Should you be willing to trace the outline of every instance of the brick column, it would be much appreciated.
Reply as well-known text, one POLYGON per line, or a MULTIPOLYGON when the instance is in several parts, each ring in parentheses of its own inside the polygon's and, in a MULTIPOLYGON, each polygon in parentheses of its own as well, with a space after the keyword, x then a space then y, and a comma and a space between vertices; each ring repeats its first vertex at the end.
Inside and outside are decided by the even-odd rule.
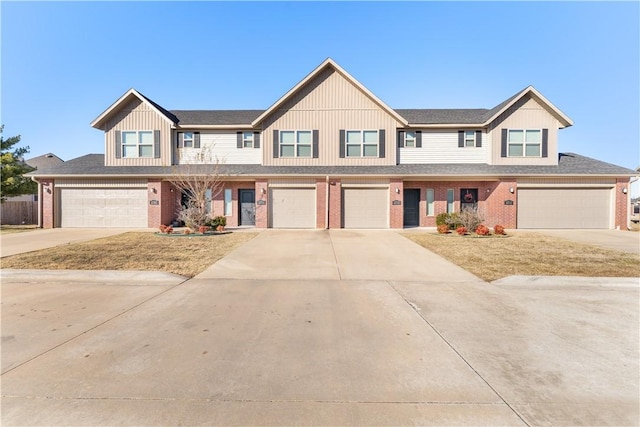
POLYGON ((268 211, 269 201, 268 184, 267 180, 256 180, 255 183, 256 212, 255 213, 255 224, 256 228, 268 228, 268 211))
POLYGON ((403 189, 403 181, 399 179, 391 179, 390 182, 389 195, 390 193, 390 228, 403 228, 403 214, 404 210, 403 189))
MULTIPOLYGON (((502 181, 498 182, 487 183, 489 191, 487 194, 485 189, 479 189, 479 192, 484 190, 486 195, 484 208, 482 212, 485 218, 485 226, 492 228, 496 225, 501 225, 509 229, 515 229, 517 226, 517 181, 502 181), (504 204, 511 200, 514 204, 504 204), (513 193, 509 192, 512 187, 513 193)), ((483 195, 479 194, 479 198, 482 202, 483 195)))
POLYGON ((54 195, 56 194, 55 185, 55 180, 41 180, 42 186, 42 228, 54 228, 55 224, 55 199, 54 195))
POLYGON ((615 190, 615 212, 614 229, 627 230, 628 224, 628 212, 630 203, 629 196, 630 187, 629 180, 617 180, 615 190), (623 193, 623 188, 626 188, 627 194, 623 193))
POLYGON ((327 184, 325 179, 317 179, 316 182, 316 228, 322 229, 326 228, 327 210, 327 184))
POLYGON ((148 222, 147 226, 150 228, 158 228, 162 223, 162 182, 159 180, 149 180, 147 186, 147 194, 148 222))
POLYGON ((339 179, 330 179, 329 188, 329 228, 342 228, 342 223, 341 206, 342 198, 341 183, 339 179))

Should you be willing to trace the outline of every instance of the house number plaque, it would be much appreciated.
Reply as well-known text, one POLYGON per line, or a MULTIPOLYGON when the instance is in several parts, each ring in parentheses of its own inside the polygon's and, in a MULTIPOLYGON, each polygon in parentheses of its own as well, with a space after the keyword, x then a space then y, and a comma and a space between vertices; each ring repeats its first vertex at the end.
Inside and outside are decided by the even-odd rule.
POLYGON ((504 205, 514 205, 514 201, 512 200, 505 200, 504 203, 504 205))
POLYGON ((266 201, 264 200, 258 200, 257 203, 257 205, 265 205, 266 203, 266 201))
POLYGON ((399 200, 394 200, 393 202, 392 200, 392 205, 400 205, 403 203, 399 200))
POLYGON ((150 203, 150 205, 159 205, 159 201, 157 200, 151 200, 150 203))

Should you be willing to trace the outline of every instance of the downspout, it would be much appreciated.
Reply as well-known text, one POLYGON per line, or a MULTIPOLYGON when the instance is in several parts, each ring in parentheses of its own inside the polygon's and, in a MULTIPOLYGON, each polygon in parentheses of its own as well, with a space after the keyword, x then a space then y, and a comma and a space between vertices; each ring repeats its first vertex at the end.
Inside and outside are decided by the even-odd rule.
POLYGON ((329 205, 329 177, 327 174, 326 179, 326 183, 325 188, 326 186, 325 197, 325 228, 329 230, 329 221, 330 213, 329 215, 330 210, 329 205))

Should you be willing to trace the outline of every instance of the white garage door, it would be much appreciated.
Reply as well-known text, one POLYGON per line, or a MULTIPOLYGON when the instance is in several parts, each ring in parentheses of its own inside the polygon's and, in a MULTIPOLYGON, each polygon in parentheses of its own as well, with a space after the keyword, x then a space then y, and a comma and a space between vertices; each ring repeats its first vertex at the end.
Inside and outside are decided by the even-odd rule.
POLYGON ((104 188, 60 188, 60 227, 119 227, 146 228, 148 223, 147 200, 147 190, 143 188, 117 189, 104 188))
POLYGON ((316 228, 316 192, 315 188, 272 188, 270 191, 270 205, 269 226, 273 228, 316 228))
POLYGON ((388 188, 344 188, 342 201, 343 225, 344 228, 389 228, 389 218, 388 188))
POLYGON ((517 224, 518 228, 601 228, 606 229, 610 228, 611 206, 611 189, 603 188, 528 188, 526 189, 518 189, 518 213, 517 224))

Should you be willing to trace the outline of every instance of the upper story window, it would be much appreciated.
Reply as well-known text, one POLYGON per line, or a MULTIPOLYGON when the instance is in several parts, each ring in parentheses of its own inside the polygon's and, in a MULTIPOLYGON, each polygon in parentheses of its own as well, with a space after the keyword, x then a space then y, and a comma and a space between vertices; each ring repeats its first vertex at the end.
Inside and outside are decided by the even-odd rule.
POLYGON ((508 157, 541 157, 542 133, 540 129, 531 130, 527 129, 528 130, 508 130, 508 157))
POLYGON ((153 131, 122 131, 121 135, 122 147, 122 157, 127 158, 150 158, 154 157, 154 135, 153 131))
POLYGON ((194 136, 193 132, 184 132, 183 135, 183 147, 188 148, 190 148, 194 146, 194 136))
POLYGON ((475 132, 473 131, 465 131, 464 137, 465 136, 464 142, 465 140, 464 146, 467 147, 474 147, 475 145, 475 132))
POLYGON ((279 132, 279 137, 280 157, 312 157, 312 131, 306 131, 292 131, 283 130, 279 132))
POLYGON ((404 147, 415 147, 416 145, 416 132, 414 131, 406 131, 404 135, 404 147))
POLYGON ((378 130, 346 130, 346 157, 378 157, 379 135, 378 130))
POLYGON ((243 132, 242 135, 242 146, 245 148, 253 148, 254 146, 254 133, 250 131, 248 132, 243 132))

